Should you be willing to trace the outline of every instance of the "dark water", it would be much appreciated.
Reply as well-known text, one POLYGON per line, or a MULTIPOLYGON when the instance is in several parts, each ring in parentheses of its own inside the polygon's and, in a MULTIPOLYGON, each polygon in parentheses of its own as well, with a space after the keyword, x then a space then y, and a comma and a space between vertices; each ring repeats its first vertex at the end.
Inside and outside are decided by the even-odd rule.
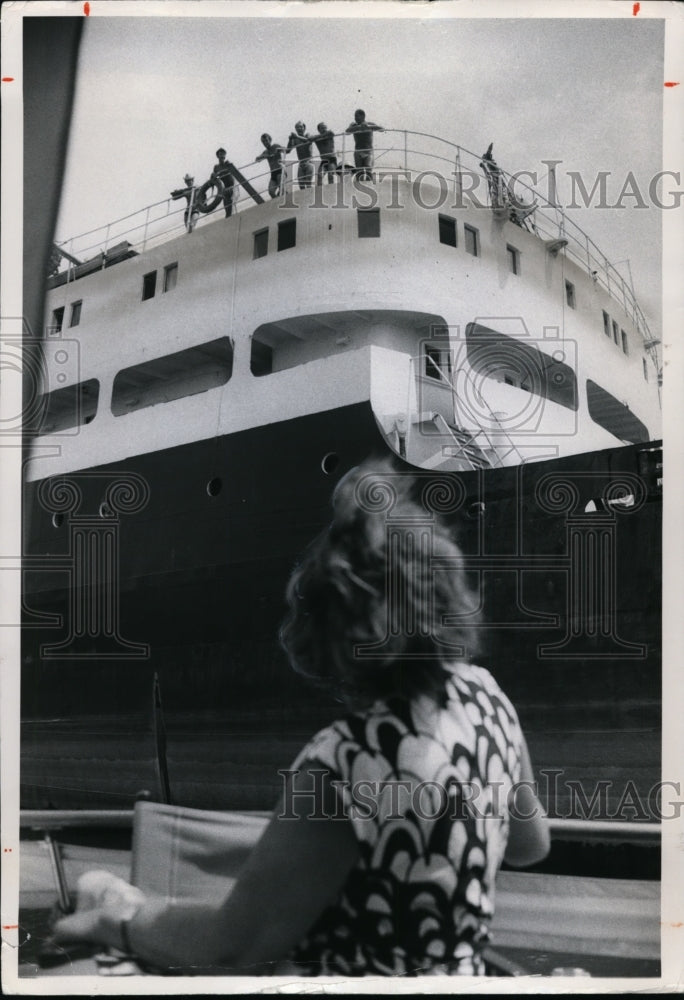
MULTIPOLYGON (((622 727, 608 726, 606 718, 592 718, 589 709, 559 718, 564 727, 552 729, 553 713, 529 709, 523 719, 541 798, 551 816, 633 820, 656 818, 657 800, 652 790, 660 778, 660 736, 653 707, 643 706, 622 727)), ((288 723, 282 712, 265 708, 257 713, 166 713, 168 771, 173 802, 191 807, 225 809, 269 809, 274 806, 283 783, 277 769, 288 767, 302 746, 324 722, 319 710, 301 711, 288 723)), ((136 796, 144 789, 159 797, 155 739, 149 716, 90 716, 68 721, 53 720, 25 721, 22 728, 21 794, 23 808, 131 808, 136 796)))

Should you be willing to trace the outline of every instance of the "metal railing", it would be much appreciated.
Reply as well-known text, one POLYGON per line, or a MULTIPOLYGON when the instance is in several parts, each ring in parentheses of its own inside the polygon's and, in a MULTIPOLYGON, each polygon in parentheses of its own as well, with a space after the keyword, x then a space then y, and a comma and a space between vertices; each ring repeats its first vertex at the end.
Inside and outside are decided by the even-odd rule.
MULTIPOLYGON (((374 133, 374 172, 379 179, 396 173, 412 183, 421 182, 432 176, 454 199, 453 207, 472 205, 491 209, 500 214, 505 206, 493 204, 490 177, 483 167, 483 158, 462 146, 428 133, 389 129, 382 133, 374 133)), ((594 282, 603 287, 633 321, 646 344, 654 342, 647 321, 638 303, 630 280, 626 280, 582 228, 560 207, 523 179, 494 165, 503 191, 513 192, 513 186, 520 187, 537 207, 517 224, 544 241, 563 241, 562 252, 588 273, 594 282)), ((85 262, 101 253, 104 268, 108 250, 126 241, 132 251, 140 252, 181 235, 186 229, 183 219, 187 202, 169 197, 104 225, 58 243, 56 247, 85 262)), ((339 167, 338 182, 354 172, 352 135, 341 133, 336 136, 336 149, 339 167)), ((260 196, 267 198, 271 171, 260 163, 252 162, 238 168, 260 196)), ((284 161, 283 180, 279 196, 298 189, 296 155, 293 151, 284 161)), ((252 206, 252 199, 235 181, 233 212, 240 212, 252 206)), ((221 203, 211 214, 200 214, 197 225, 205 226, 224 216, 221 203)), ((63 258, 68 281, 74 273, 74 265, 63 258)), ((316 184, 320 156, 312 156, 316 184)), ((517 194, 513 207, 522 205, 517 194)), ((514 222, 517 214, 513 210, 509 215, 514 222)))
MULTIPOLYGON (((661 824, 653 821, 632 821, 560 818, 552 817, 547 820, 553 839, 594 842, 615 841, 657 845, 661 835, 661 824)), ((25 830, 50 831, 73 828, 127 828, 132 826, 134 814, 133 809, 111 810, 50 810, 21 810, 20 815, 20 827, 25 830)), ((261 810, 240 810, 267 818, 271 813, 261 810)))

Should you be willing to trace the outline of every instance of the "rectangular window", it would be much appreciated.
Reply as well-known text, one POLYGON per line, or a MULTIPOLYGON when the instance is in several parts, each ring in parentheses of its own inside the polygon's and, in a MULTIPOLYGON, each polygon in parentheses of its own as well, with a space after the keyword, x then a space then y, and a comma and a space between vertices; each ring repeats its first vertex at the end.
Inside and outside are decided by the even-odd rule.
POLYGON ((253 238, 254 242, 253 247, 253 259, 258 259, 266 256, 268 252, 268 240, 269 232, 267 227, 254 233, 253 238))
POLYGON ((52 311, 52 322, 53 332, 60 332, 62 329, 64 317, 64 307, 60 307, 52 311))
POLYGON ((114 380, 111 407, 115 417, 140 409, 194 395, 225 384, 231 378, 233 365, 233 345, 229 338, 224 337, 127 368, 118 372, 114 380))
POLYGON ((74 302, 71 306, 70 323, 69 322, 70 327, 74 327, 79 325, 80 321, 81 312, 82 304, 82 300, 74 302))
POLYGON ((646 358, 642 358, 643 372, 644 379, 647 383, 649 381, 648 368, 647 362, 646 358))
POLYGON ((280 251, 295 247, 296 243, 296 219, 290 219, 278 223, 278 227, 277 250, 280 251))
POLYGON ((520 274, 520 254, 518 250, 511 245, 507 245, 506 248, 508 260, 509 268, 512 273, 517 275, 520 274))
POLYGON ((357 209, 358 229, 358 234, 359 238, 371 238, 380 236, 380 213, 379 209, 357 209))
POLYGON ((625 355, 629 355, 628 340, 626 332, 621 328, 621 339, 622 349, 625 355))
POLYGON ((438 380, 448 380, 452 370, 450 350, 437 348, 432 346, 425 346, 425 376, 431 378, 438 380))
POLYGON ((609 338, 611 335, 610 322, 610 318, 607 312, 604 309, 602 312, 603 318, 604 332, 609 338))
POLYGON ((565 288, 566 302, 569 307, 574 309, 576 307, 575 298, 575 289, 574 284, 566 280, 565 283, 565 288))
POLYGON ((177 284, 178 268, 178 264, 177 262, 164 267, 164 278, 163 291, 167 292, 175 288, 177 284))
POLYGON ((425 347, 425 376, 439 380, 441 380, 441 376, 439 368, 440 358, 440 353, 439 349, 429 347, 425 347))
POLYGON ((457 225, 455 219, 445 215, 439 214, 439 237, 440 243, 453 247, 457 247, 457 225))
POLYGON ((616 321, 614 319, 612 322, 613 337, 615 344, 619 344, 619 327, 616 321))
POLYGON ((465 243, 465 251, 473 256, 480 257, 479 237, 479 232, 475 227, 466 224, 464 225, 465 243))
POLYGON ((157 273, 156 270, 143 276, 142 301, 153 298, 154 297, 156 288, 156 279, 157 273))

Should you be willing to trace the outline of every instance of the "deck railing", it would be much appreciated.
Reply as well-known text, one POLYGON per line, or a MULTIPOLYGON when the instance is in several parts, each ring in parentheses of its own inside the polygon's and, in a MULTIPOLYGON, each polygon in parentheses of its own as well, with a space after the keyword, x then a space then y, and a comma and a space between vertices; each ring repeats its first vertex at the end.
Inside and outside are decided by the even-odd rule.
MULTIPOLYGON (((413 182, 434 179, 448 195, 443 207, 473 204, 490 208, 502 215, 509 214, 505 204, 492 205, 492 189, 482 165, 482 157, 459 145, 427 133, 387 129, 384 133, 374 133, 374 174, 381 177, 395 173, 413 182)), ((535 209, 517 224, 545 241, 565 241, 558 249, 588 273, 594 282, 603 287, 632 320, 647 346, 655 344, 646 319, 637 301, 631 281, 623 276, 582 228, 558 205, 522 178, 496 166, 504 198, 510 198, 514 187, 516 204, 536 205, 535 209)), ((59 249, 84 262, 100 257, 101 267, 107 266, 107 253, 127 242, 131 251, 139 252, 164 243, 184 233, 185 198, 173 200, 170 196, 128 215, 57 244, 59 249)), ((267 200, 270 169, 261 161, 240 166, 239 170, 261 197, 267 200)), ((336 149, 342 179, 354 171, 353 136, 341 132, 336 138, 336 149)), ((281 195, 298 188, 296 155, 294 151, 286 157, 281 195)), ((234 187, 233 212, 243 212, 255 203, 237 181, 234 187)), ((213 212, 199 215, 196 226, 205 227, 225 217, 221 203, 213 212)), ((64 256, 62 263, 67 282, 78 274, 76 266, 64 256)), ((316 181, 320 156, 312 157, 316 181)))
MULTIPOLYGON (((550 817, 548 822, 553 840, 580 840, 593 843, 624 842, 658 845, 662 830, 660 822, 562 818, 550 817)), ((25 830, 50 831, 71 828, 97 828, 102 830, 132 826, 134 814, 133 809, 109 810, 20 810, 20 827, 25 830)), ((253 814, 266 818, 271 813, 256 810, 253 814)))

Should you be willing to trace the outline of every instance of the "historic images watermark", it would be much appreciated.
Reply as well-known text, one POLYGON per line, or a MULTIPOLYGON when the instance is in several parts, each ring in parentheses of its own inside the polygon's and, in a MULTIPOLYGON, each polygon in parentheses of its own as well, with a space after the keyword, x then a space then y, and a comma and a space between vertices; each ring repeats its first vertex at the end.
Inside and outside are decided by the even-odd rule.
MULTIPOLYGON (((544 205, 567 210, 585 208, 608 209, 644 209, 675 210, 681 207, 684 194, 681 171, 660 170, 648 178, 639 179, 632 170, 620 175, 608 170, 599 170, 589 176, 576 170, 559 171, 564 161, 558 159, 541 160, 544 169, 534 170, 523 169, 505 175, 505 185, 493 186, 490 174, 465 167, 457 170, 416 170, 406 167, 375 167, 371 179, 353 175, 353 185, 337 184, 334 200, 323 196, 329 187, 312 183, 313 197, 307 208, 350 208, 363 211, 381 207, 390 210, 402 210, 412 203, 423 209, 490 209, 500 199, 523 216, 535 207, 529 196, 539 197, 544 205)), ((280 208, 290 210, 300 207, 294 196, 295 182, 288 175, 279 203, 280 208)), ((285 170, 290 175, 292 164, 287 164, 285 170)))
POLYGON ((279 819, 325 819, 400 820, 408 811, 421 820, 432 821, 448 816, 452 821, 500 819, 509 814, 516 819, 529 820, 541 815, 554 819, 600 820, 635 822, 659 822, 680 818, 684 804, 680 781, 660 780, 644 790, 638 788, 634 781, 601 780, 593 782, 565 778, 563 769, 541 768, 536 781, 492 781, 484 785, 473 780, 442 782, 435 780, 412 781, 400 779, 350 781, 341 779, 325 768, 314 768, 307 771, 313 781, 309 788, 294 787, 301 770, 296 769, 279 769, 282 782, 282 799, 279 819), (549 804, 544 810, 537 804, 530 809, 523 806, 517 792, 524 788, 531 790, 536 798, 549 804), (333 800, 323 792, 326 786, 336 793, 333 800))
MULTIPOLYGON (((533 496, 522 493, 519 477, 514 478, 513 509, 520 519, 522 506, 532 502, 539 518, 552 519, 565 528, 565 551, 546 554, 526 551, 519 523, 511 524, 510 533, 518 548, 499 552, 492 549, 484 528, 476 534, 477 548, 452 561, 434 553, 435 518, 465 518, 474 500, 457 475, 435 475, 421 470, 369 473, 357 483, 356 500, 362 510, 384 517, 387 558, 385 589, 386 625, 384 638, 370 645, 356 645, 353 655, 360 660, 382 659, 395 636, 416 637, 421 626, 416 622, 409 597, 411 584, 404 581, 397 553, 408 534, 412 553, 411 580, 436 579, 436 574, 466 569, 483 606, 487 573, 508 574, 515 589, 513 605, 487 617, 486 629, 535 629, 551 640, 548 630, 556 630, 556 641, 540 642, 537 647, 537 659, 645 660, 649 652, 645 644, 624 639, 618 629, 617 522, 644 507, 648 493, 647 483, 638 475, 625 472, 618 476, 584 471, 547 472, 536 481, 533 496), (552 610, 547 599, 537 610, 523 598, 525 580, 535 576, 545 580, 550 573, 565 578, 565 588, 552 610), (421 514, 408 519, 398 504, 399 480, 409 475, 415 484, 421 507, 421 514), (597 482, 602 486, 601 510, 584 501, 588 484, 595 490, 597 482)), ((434 636, 434 660, 462 657, 466 651, 459 640, 466 630, 482 628, 477 608, 473 614, 444 615, 439 636, 434 636), (449 628, 453 628, 454 642, 449 640, 449 628)))
MULTIPOLYGON (((55 641, 41 644, 40 655, 46 659, 147 659, 150 653, 149 644, 129 641, 122 634, 120 618, 120 549, 121 517, 139 513, 149 502, 150 488, 145 478, 135 472, 86 470, 51 476, 32 483, 29 476, 23 488, 30 499, 24 516, 29 520, 48 518, 56 537, 50 551, 38 553, 25 547, 21 553, 0 555, 0 571, 22 572, 24 584, 38 575, 63 580, 67 602, 62 614, 32 609, 26 585, 22 601, 23 628, 55 630, 55 641)), ((61 459, 66 441, 80 435, 96 414, 100 387, 97 378, 84 379, 81 370, 81 346, 77 337, 63 334, 64 307, 58 308, 40 338, 35 338, 23 318, 3 318, 2 325, 12 335, 4 337, 0 354, 0 373, 3 379, 18 379, 15 412, 6 412, 0 424, 0 447, 31 445, 27 459, 40 456, 61 459)), ((71 325, 77 326, 75 307, 71 311, 71 325)), ((2 622, 19 627, 20 622, 2 622)))

